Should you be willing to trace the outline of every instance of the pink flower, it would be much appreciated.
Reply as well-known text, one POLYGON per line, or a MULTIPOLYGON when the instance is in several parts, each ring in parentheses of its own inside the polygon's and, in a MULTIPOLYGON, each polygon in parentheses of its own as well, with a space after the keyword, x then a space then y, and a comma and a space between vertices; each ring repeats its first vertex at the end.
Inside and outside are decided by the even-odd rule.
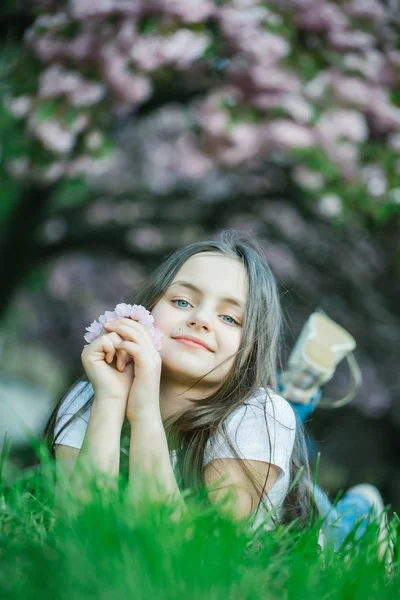
POLYGON ((119 316, 115 311, 107 311, 102 315, 98 319, 101 324, 103 324, 109 321, 113 320, 119 316))
POLYGON ((229 123, 229 110, 222 105, 231 103, 235 104, 238 100, 240 95, 237 89, 232 87, 226 89, 211 92, 197 104, 196 111, 196 116, 198 121, 206 132, 213 136, 225 136, 229 123))
POLYGON ((181 68, 187 67, 202 56, 209 44, 209 37, 200 33, 195 33, 188 29, 180 29, 172 35, 168 37, 152 35, 138 38, 132 48, 131 57, 139 68, 148 71, 152 71, 166 64, 174 64, 181 68))
POLYGON ((255 57, 259 63, 273 63, 289 54, 290 50, 290 45, 282 36, 272 33, 264 28, 264 24, 268 22, 275 15, 266 8, 260 6, 239 8, 226 6, 220 9, 218 16, 222 31, 229 41, 232 46, 255 57))
POLYGON ((210 17, 216 10, 215 2, 208 0, 190 0, 190 3, 186 0, 156 0, 156 5, 169 14, 177 17, 186 23, 195 23, 203 21, 210 17))
POLYGON ((341 31, 339 32, 335 31, 328 34, 328 39, 337 50, 359 50, 366 49, 373 46, 375 40, 373 36, 367 33, 359 31, 341 31))
POLYGON ((265 66, 254 66, 249 72, 253 84, 257 90, 263 90, 292 93, 300 92, 301 87, 301 83, 298 77, 282 70, 271 68, 265 68, 265 66))
POLYGON ((376 22, 384 22, 386 17, 385 10, 381 3, 376 0, 352 0, 346 5, 345 10, 352 16, 358 18, 366 18, 376 22))
POLYGON ((32 102, 31 97, 27 95, 23 95, 18 97, 10 97, 5 99, 4 104, 7 110, 16 118, 22 118, 26 116, 31 108, 32 102))
POLYGON ((358 148, 353 144, 349 142, 335 143, 330 140, 327 144, 323 139, 322 144, 329 158, 337 165, 346 181, 351 181, 356 179, 359 175, 359 168, 358 161, 359 155, 358 148))
POLYGON ((382 74, 386 77, 390 76, 386 72, 385 58, 383 54, 376 50, 372 49, 360 55, 359 53, 349 53, 344 56, 343 63, 346 69, 353 71, 357 71, 362 74, 366 78, 376 82, 382 81, 382 74))
POLYGON ((100 15, 105 16, 115 13, 121 13, 129 16, 136 15, 142 7, 142 0, 69 0, 69 8, 73 17, 74 18, 83 20, 91 17, 95 17, 100 15))
POLYGON ((84 338, 89 344, 99 337, 103 329, 103 325, 97 321, 94 321, 89 327, 85 328, 88 332, 84 337, 84 338))
POLYGON ((109 44, 103 48, 101 59, 101 67, 105 81, 110 87, 112 91, 121 103, 134 104, 138 104, 148 99, 152 92, 152 85, 150 79, 146 76, 139 73, 135 74, 128 71, 129 63, 125 56, 121 55, 116 47, 111 44, 109 44))
POLYGON ((302 123, 306 123, 310 122, 313 116, 313 110, 311 104, 306 101, 300 94, 288 94, 281 99, 281 105, 289 114, 294 120, 302 123))
POLYGON ((39 95, 45 98, 50 97, 55 97, 62 94, 67 94, 74 91, 80 87, 81 83, 81 78, 78 72, 67 72, 58 64, 49 67, 41 74, 39 84, 39 95))
POLYGON ((324 178, 321 173, 314 171, 309 169, 303 165, 300 164, 295 166, 293 174, 294 179, 300 186, 305 188, 308 190, 318 190, 322 188, 325 182, 324 178))
POLYGON ((242 122, 235 125, 231 128, 230 135, 230 139, 231 145, 227 148, 222 149, 219 153, 220 159, 226 164, 235 164, 252 157, 259 153, 262 142, 262 136, 260 136, 260 126, 242 122))
POLYGON ((283 150, 295 148, 308 147, 315 145, 315 136, 313 132, 305 126, 297 124, 291 121, 282 119, 277 119, 266 126, 265 131, 266 140, 270 147, 274 147, 283 150))
POLYGON ((318 135, 322 139, 329 141, 342 137, 357 142, 365 142, 368 136, 368 127, 365 117, 359 111, 348 109, 340 109, 327 112, 322 115, 315 127, 318 135))
POLYGON ((149 328, 152 335, 157 351, 160 352, 162 348, 162 336, 163 338, 161 331, 153 326, 149 328))
POLYGON ((105 86, 99 82, 85 80, 78 72, 68 71, 64 70, 60 65, 53 65, 45 70, 41 75, 40 82, 39 95, 43 97, 55 97, 61 95, 66 95, 73 106, 78 106, 93 105, 102 99, 106 92, 105 86))
POLYGON ((101 83, 89 82, 82 80, 80 87, 73 91, 68 96, 72 106, 89 106, 97 103, 105 96, 106 90, 105 86, 101 83))
POLYGON ((340 7, 330 2, 320 2, 307 2, 307 6, 301 7, 297 17, 295 17, 295 20, 300 27, 316 32, 321 33, 332 31, 340 31, 344 29, 348 23, 348 19, 343 13, 340 7))
POLYGON ((335 72, 331 79, 331 85, 336 96, 339 100, 353 104, 357 104, 362 107, 367 107, 370 105, 374 88, 368 83, 359 78, 353 77, 345 77, 335 72))
POLYGON ((113 154, 109 154, 101 158, 97 158, 87 155, 79 155, 70 162, 66 171, 66 176, 74 176, 77 174, 84 174, 89 177, 94 176, 99 176, 105 174, 111 167, 114 161, 113 154))
POLYGON ((154 322, 154 318, 148 310, 144 307, 140 305, 132 305, 129 316, 132 319, 141 323, 147 327, 153 326, 154 322))
POLYGON ((27 123, 30 130, 42 143, 47 149, 59 154, 69 153, 75 145, 75 134, 67 129, 58 121, 54 119, 49 119, 42 122, 36 122, 33 120, 27 123))
POLYGON ((161 345, 162 335, 161 331, 154 326, 154 318, 148 310, 143 305, 132 305, 124 303, 117 304, 113 311, 107 311, 102 315, 88 327, 85 329, 89 332, 83 337, 89 344, 91 343, 100 336, 103 330, 103 324, 122 317, 129 318, 140 323, 146 327, 150 332, 157 350, 159 353, 161 350, 161 345))

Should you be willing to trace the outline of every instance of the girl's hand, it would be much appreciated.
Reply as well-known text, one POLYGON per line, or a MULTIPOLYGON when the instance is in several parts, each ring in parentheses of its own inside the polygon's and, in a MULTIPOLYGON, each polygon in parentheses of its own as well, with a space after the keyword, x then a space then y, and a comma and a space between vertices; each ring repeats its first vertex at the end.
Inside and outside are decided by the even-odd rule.
POLYGON ((134 368, 133 363, 128 363, 125 368, 124 353, 116 351, 123 340, 116 332, 102 334, 82 350, 81 357, 82 363, 89 380, 94 388, 95 396, 102 398, 106 401, 113 401, 114 411, 118 405, 121 414, 125 415, 126 404, 128 395, 134 376, 134 368))
MULTIPOLYGON (((141 413, 145 412, 160 411, 159 396, 160 379, 162 362, 149 330, 142 324, 128 318, 119 318, 103 325, 105 329, 119 335, 123 340, 119 346, 120 351, 124 350, 134 359, 134 378, 128 394, 126 413, 127 418, 131 422, 141 413)), ((128 363, 126 368, 130 367, 132 363, 128 363)))

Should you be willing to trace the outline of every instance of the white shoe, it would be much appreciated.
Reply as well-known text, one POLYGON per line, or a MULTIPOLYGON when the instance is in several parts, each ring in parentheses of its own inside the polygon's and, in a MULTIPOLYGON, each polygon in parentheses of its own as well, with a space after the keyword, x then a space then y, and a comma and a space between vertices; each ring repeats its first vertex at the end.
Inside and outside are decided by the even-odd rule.
POLYGON ((348 493, 359 495, 366 499, 373 508, 376 515, 376 520, 379 524, 378 541, 378 559, 385 562, 388 567, 393 562, 394 556, 394 547, 395 545, 392 533, 390 529, 383 499, 378 489, 374 486, 370 484, 359 484, 346 490, 346 496, 348 493))
POLYGON ((283 397, 292 402, 302 404, 310 404, 312 399, 323 385, 331 380, 339 363, 346 357, 352 378, 352 389, 342 398, 334 400, 323 398, 318 402, 319 407, 334 408, 345 405, 353 399, 360 388, 362 380, 361 372, 352 351, 356 348, 355 338, 320 309, 311 314, 304 325, 293 349, 289 356, 287 368, 280 375, 280 384, 283 397))

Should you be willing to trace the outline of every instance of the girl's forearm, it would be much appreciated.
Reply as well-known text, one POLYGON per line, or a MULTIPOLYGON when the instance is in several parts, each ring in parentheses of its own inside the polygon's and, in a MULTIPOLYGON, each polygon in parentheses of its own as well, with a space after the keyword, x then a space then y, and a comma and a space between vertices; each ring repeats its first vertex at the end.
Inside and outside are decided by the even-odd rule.
POLYGON ((120 441, 124 415, 112 410, 111 400, 100 398, 95 396, 91 409, 88 424, 83 443, 72 477, 80 468, 91 467, 100 472, 113 476, 118 476, 120 464, 120 441))
POLYGON ((174 516, 179 518, 187 509, 177 484, 171 463, 167 440, 161 416, 158 411, 154 413, 150 411, 136 416, 131 422, 131 431, 129 461, 129 484, 131 493, 135 495, 135 477, 136 473, 144 475, 150 487, 149 491, 155 498, 166 501, 178 499, 178 507, 174 516))

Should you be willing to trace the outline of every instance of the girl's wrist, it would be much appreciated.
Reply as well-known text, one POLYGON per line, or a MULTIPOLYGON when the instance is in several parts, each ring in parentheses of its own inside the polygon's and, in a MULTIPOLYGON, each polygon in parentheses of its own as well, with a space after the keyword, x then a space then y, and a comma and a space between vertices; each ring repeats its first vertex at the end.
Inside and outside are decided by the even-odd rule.
POLYGON ((148 428, 149 427, 153 429, 163 428, 163 423, 160 410, 153 406, 149 404, 149 406, 147 407, 136 408, 130 411, 127 415, 128 421, 136 426, 140 424, 148 428))
POLYGON ((113 397, 101 394, 97 394, 95 393, 94 397, 92 411, 94 406, 97 413, 102 415, 107 418, 116 423, 121 423, 121 427, 125 416, 126 399, 113 397))

